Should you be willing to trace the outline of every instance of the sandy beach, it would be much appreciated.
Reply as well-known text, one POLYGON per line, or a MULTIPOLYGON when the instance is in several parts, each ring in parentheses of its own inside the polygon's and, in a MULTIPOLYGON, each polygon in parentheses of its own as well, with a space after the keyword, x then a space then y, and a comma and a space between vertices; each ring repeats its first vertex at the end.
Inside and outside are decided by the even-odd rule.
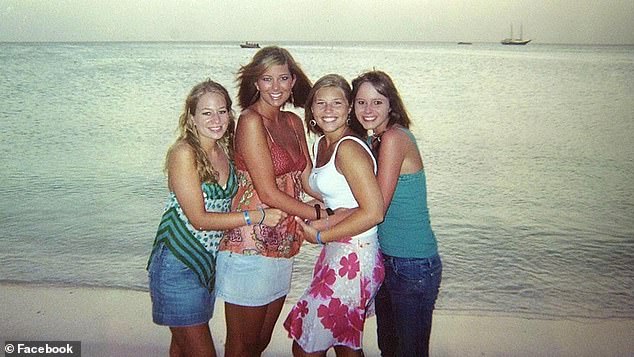
MULTIPOLYGON (((168 328, 155 325, 151 322, 151 304, 148 292, 95 288, 59 287, 7 284, 2 284, 0 292, 0 337, 3 341, 22 340, 56 340, 81 341, 82 356, 167 356, 170 337, 168 328)), ((532 319, 516 317, 463 315, 439 311, 434 315, 434 329, 432 333, 431 356, 634 356, 634 320, 554 320, 532 319)), ((263 356, 289 356, 291 343, 280 324, 291 306, 287 304, 269 347, 263 356)), ((213 320, 210 324, 219 356, 223 356, 225 335, 223 302, 218 300, 213 320)), ((367 356, 379 356, 376 340, 376 319, 371 317, 366 326, 364 341, 364 349, 367 356)))

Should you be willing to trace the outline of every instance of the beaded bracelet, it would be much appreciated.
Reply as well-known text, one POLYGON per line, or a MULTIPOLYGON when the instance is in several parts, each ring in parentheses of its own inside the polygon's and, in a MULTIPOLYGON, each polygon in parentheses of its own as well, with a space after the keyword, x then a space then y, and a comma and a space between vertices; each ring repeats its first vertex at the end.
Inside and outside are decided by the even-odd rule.
POLYGON ((316 242, 317 240, 318 244, 322 245, 326 244, 321 240, 321 232, 319 231, 317 231, 316 238, 316 242))
POLYGON ((249 211, 243 211, 243 214, 245 222, 249 227, 252 224, 249 213, 247 212, 249 211))

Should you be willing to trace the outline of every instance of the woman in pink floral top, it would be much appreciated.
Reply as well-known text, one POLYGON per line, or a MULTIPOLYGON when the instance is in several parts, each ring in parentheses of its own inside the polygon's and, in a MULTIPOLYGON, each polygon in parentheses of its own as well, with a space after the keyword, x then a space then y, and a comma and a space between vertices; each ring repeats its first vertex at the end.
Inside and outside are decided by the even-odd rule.
POLYGON ((309 177, 310 188, 319 193, 326 207, 352 209, 348 216, 335 225, 319 231, 297 219, 304 229, 306 241, 324 245, 314 269, 312 282, 291 311, 285 322, 284 326, 293 340, 293 355, 298 356, 325 356, 328 349, 334 347, 337 356, 362 356, 362 338, 365 319, 369 316, 373 299, 384 277, 382 261, 378 243, 376 226, 383 218, 383 200, 375 177, 376 163, 368 148, 348 126, 351 100, 351 88, 344 78, 338 75, 328 75, 317 81, 308 96, 305 119, 310 130, 321 135, 315 142, 313 168, 309 177))
MULTIPOLYGON (((287 103, 302 108, 311 87, 311 82, 288 51, 280 47, 270 46, 258 50, 249 63, 241 67, 238 73, 238 100, 242 110, 237 122, 235 138, 235 165, 237 173, 238 189, 232 203, 232 211, 246 212, 275 206, 289 215, 275 227, 267 227, 245 213, 243 226, 227 231, 220 244, 216 268, 216 296, 224 301, 227 335, 225 357, 245 357, 260 356, 269 344, 273 330, 290 289, 293 264, 293 258, 298 252, 303 241, 303 231, 292 216, 298 216, 304 219, 314 219, 321 214, 313 206, 302 202, 302 188, 307 182, 311 167, 308 149, 301 119, 291 111, 283 110, 287 103)), ((312 195, 311 190, 306 190, 306 194, 312 195)))

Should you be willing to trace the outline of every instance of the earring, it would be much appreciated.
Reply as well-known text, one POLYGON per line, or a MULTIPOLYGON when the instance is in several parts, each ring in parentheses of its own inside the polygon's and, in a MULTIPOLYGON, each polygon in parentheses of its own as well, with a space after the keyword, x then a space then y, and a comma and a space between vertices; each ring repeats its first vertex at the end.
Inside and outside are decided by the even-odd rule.
POLYGON ((346 121, 346 125, 349 126, 350 126, 351 122, 351 120, 349 117, 346 121))
POLYGON ((253 98, 257 98, 259 95, 259 88, 257 83, 258 82, 254 83, 254 86, 256 90, 254 93, 253 98))
POLYGON ((315 127, 317 123, 316 122, 314 119, 312 119, 309 121, 309 125, 313 127, 315 127))
POLYGON ((291 103, 294 104, 295 104, 294 95, 293 96, 293 91, 291 91, 290 100, 291 103))

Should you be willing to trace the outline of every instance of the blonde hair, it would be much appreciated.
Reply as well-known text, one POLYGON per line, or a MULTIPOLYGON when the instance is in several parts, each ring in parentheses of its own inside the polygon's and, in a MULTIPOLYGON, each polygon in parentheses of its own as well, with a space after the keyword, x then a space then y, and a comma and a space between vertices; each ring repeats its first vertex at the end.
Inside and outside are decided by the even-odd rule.
POLYGON ((269 46, 261 49, 254 55, 250 63, 241 67, 237 74, 238 90, 238 102, 241 108, 245 109, 254 103, 259 99, 259 93, 255 85, 259 77, 269 68, 276 65, 287 65, 291 74, 296 80, 292 90, 292 94, 288 101, 295 107, 304 107, 308 93, 312 86, 310 81, 299 65, 286 49, 275 46, 269 46))
POLYGON ((196 109, 199 101, 202 96, 207 93, 216 93, 224 97, 228 111, 229 121, 227 130, 218 143, 231 159, 233 156, 233 143, 235 128, 235 116, 232 107, 232 101, 226 89, 220 84, 214 81, 207 79, 192 88, 185 101, 184 108, 179 117, 179 122, 178 127, 179 135, 175 142, 168 151, 165 164, 165 171, 167 174, 168 168, 168 164, 167 160, 171 152, 177 144, 182 142, 187 144, 194 151, 196 158, 196 166, 199 178, 201 182, 217 183, 218 178, 217 173, 207 156, 200 142, 200 137, 190 117, 196 114, 196 109))

